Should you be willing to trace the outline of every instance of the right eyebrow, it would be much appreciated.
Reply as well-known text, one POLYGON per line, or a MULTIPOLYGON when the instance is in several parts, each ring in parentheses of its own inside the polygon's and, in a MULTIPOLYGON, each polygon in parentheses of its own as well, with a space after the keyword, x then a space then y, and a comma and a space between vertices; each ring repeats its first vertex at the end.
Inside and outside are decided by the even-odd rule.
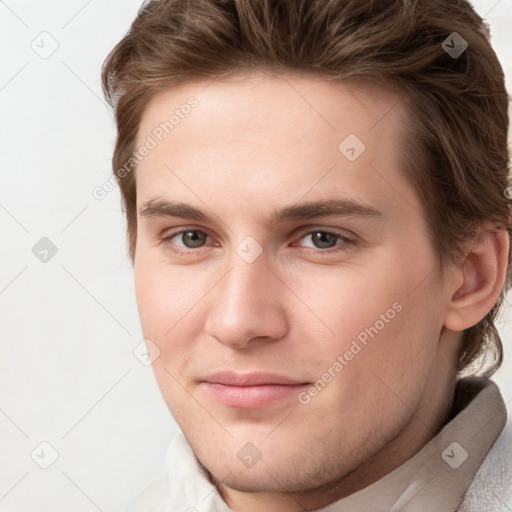
POLYGON ((184 203, 164 200, 157 198, 153 198, 142 205, 139 209, 139 215, 146 217, 175 217, 205 222, 213 222, 212 218, 202 211, 190 205, 184 203))

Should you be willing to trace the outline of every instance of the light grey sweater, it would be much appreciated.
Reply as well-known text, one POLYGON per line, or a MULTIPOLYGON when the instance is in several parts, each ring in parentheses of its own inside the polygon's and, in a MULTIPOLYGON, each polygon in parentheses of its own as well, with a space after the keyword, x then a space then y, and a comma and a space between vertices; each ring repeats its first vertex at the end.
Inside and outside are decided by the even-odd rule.
MULTIPOLYGON (((456 387, 453 417, 436 436, 413 457, 380 480, 361 490, 321 509, 316 512, 512 512, 512 423, 506 424, 506 408, 498 388, 491 380, 480 378, 460 379, 456 387)), ((132 501, 124 512, 233 512, 223 500, 208 478, 181 431, 168 446, 164 473, 132 501)))

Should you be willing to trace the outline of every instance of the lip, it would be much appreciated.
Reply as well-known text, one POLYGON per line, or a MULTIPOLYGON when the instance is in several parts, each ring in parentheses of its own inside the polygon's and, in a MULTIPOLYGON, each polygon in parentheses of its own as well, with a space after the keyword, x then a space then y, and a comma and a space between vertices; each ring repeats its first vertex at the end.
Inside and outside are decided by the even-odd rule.
POLYGON ((220 372, 209 375, 202 382, 210 396, 222 404, 231 407, 243 409, 249 409, 260 408, 280 400, 289 399, 294 396, 310 383, 278 374, 262 372, 254 372, 242 374, 231 372, 220 372))
POLYGON ((211 374, 203 379, 205 382, 225 385, 228 386, 237 386, 241 387, 248 386, 279 385, 292 385, 307 384, 307 382, 302 381, 278 374, 265 372, 257 372, 237 373, 229 371, 224 371, 211 374))

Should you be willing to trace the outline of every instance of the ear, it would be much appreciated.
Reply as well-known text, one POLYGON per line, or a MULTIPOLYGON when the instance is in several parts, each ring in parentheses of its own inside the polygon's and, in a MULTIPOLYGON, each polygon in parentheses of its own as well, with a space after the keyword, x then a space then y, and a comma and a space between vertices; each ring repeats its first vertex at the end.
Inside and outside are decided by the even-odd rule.
POLYGON ((500 294, 506 278, 510 240, 507 230, 487 225, 483 231, 470 242, 462 264, 456 270, 459 284, 448 303, 444 325, 452 331, 462 331, 475 325, 486 316, 496 302, 500 294))

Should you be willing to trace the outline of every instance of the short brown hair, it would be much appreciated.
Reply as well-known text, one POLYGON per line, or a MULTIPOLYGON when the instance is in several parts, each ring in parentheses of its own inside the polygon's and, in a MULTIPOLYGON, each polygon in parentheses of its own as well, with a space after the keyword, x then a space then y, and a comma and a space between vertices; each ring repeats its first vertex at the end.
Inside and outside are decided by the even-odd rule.
MULTIPOLYGON (((466 0, 152 0, 142 6, 128 33, 115 47, 104 62, 102 76, 104 94, 115 111, 118 134, 112 161, 115 175, 119 182, 127 218, 130 257, 134 262, 137 227, 135 172, 118 173, 134 153, 139 125, 146 105, 155 94, 187 81, 217 78, 235 73, 260 70, 300 72, 331 79, 368 81, 392 87, 404 98, 409 112, 409 135, 404 156, 404 171, 417 193, 427 214, 426 220, 440 275, 449 260, 456 261, 465 245, 486 221, 511 234, 511 207, 508 166, 508 101, 502 68, 490 44, 488 27, 466 0), (450 47, 464 50, 464 41, 468 46, 459 56, 449 52, 450 47)), ((484 374, 489 376, 500 366, 503 358, 503 346, 494 323, 511 283, 511 256, 509 252, 506 283, 497 302, 483 320, 463 333, 457 370, 462 370, 483 354, 492 354, 493 361, 484 374)))

